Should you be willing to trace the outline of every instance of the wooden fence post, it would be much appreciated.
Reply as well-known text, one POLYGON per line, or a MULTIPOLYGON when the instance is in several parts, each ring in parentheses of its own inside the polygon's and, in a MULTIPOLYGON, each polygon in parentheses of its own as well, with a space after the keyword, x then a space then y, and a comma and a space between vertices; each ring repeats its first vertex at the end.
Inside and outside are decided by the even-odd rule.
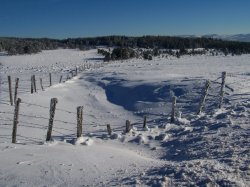
POLYGON ((34 88, 34 92, 38 92, 37 91, 36 78, 34 74, 33 76, 33 80, 34 88))
POLYGON ((35 75, 33 75, 33 79, 34 91, 37 92, 36 86, 36 82, 35 75))
POLYGON ((75 73, 76 71, 76 77, 78 74, 78 70, 76 66, 75 73))
POLYGON ((49 73, 49 76, 50 86, 52 86, 52 80, 51 73, 49 73))
POLYGON ((175 95, 172 99, 172 106, 171 119, 171 123, 174 123, 175 121, 175 115, 176 103, 176 99, 175 95))
POLYGON ((15 105, 16 103, 17 96, 18 88, 19 78, 16 78, 15 88, 14 101, 15 105))
POLYGON ((56 104, 58 103, 58 99, 56 98, 52 98, 50 104, 50 115, 48 129, 47 134, 46 141, 50 141, 51 140, 51 136, 52 132, 53 124, 55 114, 56 104))
POLYGON ((147 116, 144 116, 143 127, 144 130, 147 126, 147 116))
POLYGON ((107 124, 107 129, 108 135, 111 135, 112 134, 112 130, 110 124, 107 124))
POLYGON ((77 109, 77 138, 81 137, 82 135, 82 130, 83 116, 83 106, 78 106, 77 109))
POLYGON ((40 83, 42 91, 44 91, 42 80, 42 78, 40 78, 40 83))
POLYGON ((16 143, 16 138, 17 128, 19 113, 19 109, 21 100, 22 99, 18 98, 15 105, 14 117, 13 121, 13 125, 12 138, 12 143, 16 143))
POLYGON ((129 133, 131 129, 131 124, 129 120, 126 120, 126 126, 125 133, 129 133))
POLYGON ((61 74, 59 82, 60 84, 62 82, 62 78, 63 76, 61 74))
POLYGON ((11 76, 8 76, 8 80, 9 90, 10 104, 13 105, 13 98, 12 94, 11 81, 11 76))
POLYGON ((201 98, 199 106, 197 113, 197 115, 199 115, 204 107, 205 102, 208 92, 208 90, 210 86, 210 82, 208 79, 205 84, 204 90, 202 91, 204 91, 201 98))
POLYGON ((219 108, 222 108, 223 103, 224 95, 225 82, 227 73, 226 72, 222 72, 222 80, 220 93, 220 97, 219 108))
POLYGON ((72 79, 74 77, 74 73, 72 69, 71 74, 72 78, 71 76, 72 79))
POLYGON ((33 76, 31 76, 31 94, 33 94, 33 84, 34 86, 33 81, 33 76))

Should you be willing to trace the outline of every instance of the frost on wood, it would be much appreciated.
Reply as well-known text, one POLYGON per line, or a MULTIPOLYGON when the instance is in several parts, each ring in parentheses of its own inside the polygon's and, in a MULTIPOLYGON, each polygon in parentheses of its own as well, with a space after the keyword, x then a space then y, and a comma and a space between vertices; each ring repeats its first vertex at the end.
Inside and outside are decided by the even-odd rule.
POLYGON ((176 98, 175 95, 172 99, 172 105, 171 118, 171 123, 175 123, 175 118, 176 104, 176 98))
POLYGON ((112 130, 110 124, 107 124, 107 129, 108 135, 111 135, 112 134, 112 130))
POLYGON ((224 97, 225 82, 227 73, 226 72, 222 72, 222 79, 221 86, 220 95, 219 108, 222 108, 224 97))
POLYGON ((82 133, 82 127, 83 123, 82 125, 83 121, 83 106, 79 106, 78 108, 77 106, 77 138, 81 137, 82 133))
POLYGON ((13 98, 12 93, 11 80, 11 76, 8 76, 8 82, 9 88, 9 92, 10 104, 13 105, 13 98))
POLYGON ((207 80, 204 88, 202 97, 201 98, 197 114, 199 115, 202 111, 204 107, 206 98, 208 93, 208 90, 210 85, 210 81, 208 80, 207 80))
POLYGON ((16 139, 17 127, 19 115, 19 109, 21 100, 22 99, 18 98, 15 105, 14 117, 13 122, 12 138, 12 143, 16 143, 16 139))
POLYGON ((16 78, 15 88, 14 101, 15 105, 16 103, 18 91, 19 78, 16 78))
POLYGON ((129 120, 126 120, 126 122, 125 126, 126 124, 125 133, 129 133, 132 128, 131 124, 129 120))
POLYGON ((48 129, 47 134, 46 141, 51 141, 51 137, 53 125, 54 117, 55 115, 56 105, 58 102, 57 98, 52 98, 50 104, 50 115, 48 129))

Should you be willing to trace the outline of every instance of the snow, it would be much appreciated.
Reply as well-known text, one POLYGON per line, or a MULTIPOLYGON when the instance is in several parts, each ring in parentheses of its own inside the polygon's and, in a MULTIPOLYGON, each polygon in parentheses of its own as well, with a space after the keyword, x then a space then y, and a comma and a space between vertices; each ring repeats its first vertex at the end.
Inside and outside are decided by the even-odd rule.
POLYGON ((179 58, 154 58, 152 62, 136 59, 103 63, 96 50, 84 51, 65 49, 46 51, 32 55, 0 56, 1 67, 0 114, 0 186, 185 186, 189 185, 204 186, 249 186, 250 176, 249 147, 250 102, 249 98, 250 88, 250 55, 234 56, 212 56, 208 55, 194 56, 186 56, 179 58), (7 75, 12 75, 12 87, 16 76, 20 78, 18 97, 22 99, 20 106, 19 122, 17 130, 17 144, 11 144, 12 123, 14 107, 9 105, 7 75), (55 115, 52 135, 53 141, 45 142, 48 125, 50 98, 58 98, 55 115), (207 79, 212 80, 204 110, 200 115, 196 115, 203 88, 207 79), (82 137, 76 139, 76 110, 77 106, 83 106, 83 132, 82 137), (227 72, 224 104, 222 109, 218 109, 218 104, 220 88, 220 78, 222 70, 227 72), (172 96, 177 96, 177 117, 175 125, 170 122, 172 96), (30 95, 30 78, 32 74, 36 75, 38 92, 30 95), (79 70, 78 75, 68 80, 66 78, 76 66, 79 70), (133 127, 129 133, 124 133, 126 120, 130 120, 133 127), (45 91, 40 90, 39 78, 43 79, 45 91), (106 129, 107 124, 111 125, 112 133, 109 137, 106 129), (147 127, 143 128, 143 115, 147 115, 147 127), (53 86, 49 87, 49 73, 52 73, 53 86), (80 72, 84 64, 91 64, 90 68, 80 72), (58 83, 61 75, 63 75, 63 83, 58 83))

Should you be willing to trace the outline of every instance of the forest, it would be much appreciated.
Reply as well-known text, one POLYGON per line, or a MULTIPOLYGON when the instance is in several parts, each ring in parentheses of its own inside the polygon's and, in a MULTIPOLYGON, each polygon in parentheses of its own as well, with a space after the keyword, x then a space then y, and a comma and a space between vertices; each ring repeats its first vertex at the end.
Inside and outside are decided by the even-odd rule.
POLYGON ((185 54, 185 50, 190 49, 202 48, 207 49, 214 49, 222 52, 225 54, 231 53, 232 54, 238 55, 250 53, 250 43, 248 42, 225 41, 217 39, 208 38, 202 37, 191 37, 184 38, 182 37, 160 36, 145 36, 139 37, 117 36, 106 36, 102 37, 80 38, 57 39, 41 38, 24 38, 4 37, 0 37, 0 51, 4 51, 8 53, 8 55, 25 54, 37 53, 43 50, 48 50, 60 48, 64 48, 85 50, 102 46, 118 48, 128 48, 133 49, 140 48, 156 50, 162 49, 171 50, 177 49, 184 52, 180 54, 185 54))

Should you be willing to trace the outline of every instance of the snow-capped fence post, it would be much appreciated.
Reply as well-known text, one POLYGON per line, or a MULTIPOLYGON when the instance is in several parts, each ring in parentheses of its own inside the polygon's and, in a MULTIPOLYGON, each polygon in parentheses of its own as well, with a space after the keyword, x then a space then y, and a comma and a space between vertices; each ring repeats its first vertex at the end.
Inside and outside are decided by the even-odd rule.
POLYGON ((8 76, 8 80, 9 90, 10 104, 13 105, 13 98, 12 94, 11 81, 11 76, 8 76))
POLYGON ((222 80, 220 93, 220 97, 219 108, 222 108, 223 101, 224 97, 224 93, 225 83, 227 73, 226 72, 222 72, 222 80))
POLYGON ((36 82, 35 75, 33 75, 33 79, 34 91, 37 92, 36 86, 36 82))
POLYGON ((19 78, 16 78, 15 83, 15 87, 14 100, 15 105, 16 103, 17 96, 18 88, 19 78))
POLYGON ((204 106, 205 102, 208 92, 208 90, 210 86, 210 82, 208 79, 205 84, 204 90, 202 91, 204 91, 200 101, 199 107, 197 113, 198 116, 201 112, 204 106))
POLYGON ((42 91, 44 91, 42 80, 42 78, 40 78, 40 83, 42 91))
POLYGON ((175 121, 175 116, 176 102, 176 97, 175 95, 172 99, 172 105, 171 118, 171 123, 174 123, 175 121))
POLYGON ((110 124, 107 124, 107 129, 108 135, 111 135, 112 134, 112 130, 110 124))
POLYGON ((53 124, 55 114, 56 104, 58 103, 58 99, 56 98, 52 98, 50 104, 50 115, 48 129, 47 134, 46 141, 50 141, 51 140, 51 136, 52 132, 53 124))
POLYGON ((126 120, 126 126, 125 133, 129 133, 132 127, 131 128, 131 124, 129 120, 126 120))
POLYGON ((18 122, 19 110, 21 100, 22 99, 18 98, 15 105, 14 117, 13 122, 12 138, 12 143, 16 143, 16 139, 17 127, 18 122))
POLYGON ((78 106, 77 109, 77 138, 81 137, 82 133, 82 129, 83 115, 82 117, 83 113, 83 106, 78 106))
POLYGON ((78 71, 77 66, 75 70, 76 76, 78 75, 78 71))
POLYGON ((51 73, 49 73, 49 76, 50 86, 52 86, 52 80, 51 73))
POLYGON ((60 84, 62 82, 62 78, 63 76, 61 74, 59 82, 60 84))
POLYGON ((33 76, 31 76, 31 94, 33 94, 33 76))
POLYGON ((144 130, 147 126, 147 116, 144 116, 143 127, 144 130))

